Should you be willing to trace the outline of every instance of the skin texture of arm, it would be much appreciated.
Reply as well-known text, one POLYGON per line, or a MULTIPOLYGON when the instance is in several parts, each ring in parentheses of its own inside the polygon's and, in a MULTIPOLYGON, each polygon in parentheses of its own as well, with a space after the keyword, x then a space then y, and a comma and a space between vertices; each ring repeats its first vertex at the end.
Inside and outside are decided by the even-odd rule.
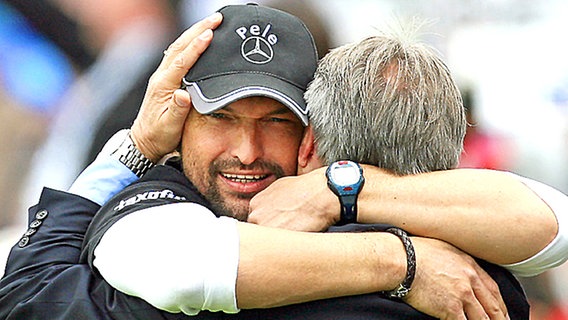
MULTIPOLYGON (((380 188, 381 192, 362 192, 360 199, 360 223, 375 223, 380 220, 384 223, 400 226, 412 234, 444 240, 472 255, 497 264, 504 264, 518 262, 530 257, 537 253, 553 240, 557 232, 557 222, 551 209, 534 193, 521 182, 507 173, 488 170, 458 169, 411 176, 396 177, 385 175, 383 181, 376 179, 368 181, 368 191, 380 188)), ((366 166, 367 174, 381 174, 381 170, 366 166)))
MULTIPOLYGON (((266 308, 325 298, 390 290, 400 283, 404 276, 406 261, 400 240, 392 235, 384 233, 335 234, 292 232, 285 230, 259 227, 251 224, 239 223, 240 245, 241 251, 237 281, 237 300, 240 308, 266 308)), ((487 314, 493 319, 503 318, 507 310, 499 294, 499 289, 493 281, 474 261, 471 257, 443 242, 431 239, 413 238, 421 271, 415 280, 412 293, 406 301, 426 314, 442 318, 459 318, 465 314, 473 318, 487 314), (434 293, 445 292, 445 297, 434 293), (469 288, 462 291, 456 288, 469 288)))
POLYGON ((395 237, 386 233, 372 234, 335 234, 292 232, 286 230, 262 227, 246 223, 239 223, 240 245, 240 256, 237 286, 238 306, 242 308, 272 307, 317 299, 374 292, 391 289, 397 286, 404 278, 406 259, 399 240, 395 237))
MULTIPOLYGON (((265 308, 331 297, 366 293, 392 289, 400 283, 405 272, 406 259, 399 239, 387 233, 359 233, 339 234, 292 232, 280 229, 266 228, 246 223, 238 223, 241 249, 237 282, 237 300, 240 308, 265 308)), ((507 312, 495 283, 468 255, 442 241, 413 237, 419 269, 411 293, 405 301, 419 310, 430 315, 444 319, 465 319, 465 315, 473 320, 488 314, 492 319, 502 319, 507 312)))
MULTIPOLYGON (((555 238, 558 226, 553 212, 542 200, 521 182, 509 174, 492 170, 460 169, 427 173, 409 176, 396 176, 375 167, 364 166, 365 184, 358 198, 358 223, 382 223, 395 225, 415 235, 434 238, 446 241, 472 255, 493 263, 504 264, 519 262, 536 254, 555 238)), ((262 225, 306 231, 323 231, 339 220, 339 201, 326 185, 325 167, 300 176, 280 179, 252 199, 249 221, 262 225)))

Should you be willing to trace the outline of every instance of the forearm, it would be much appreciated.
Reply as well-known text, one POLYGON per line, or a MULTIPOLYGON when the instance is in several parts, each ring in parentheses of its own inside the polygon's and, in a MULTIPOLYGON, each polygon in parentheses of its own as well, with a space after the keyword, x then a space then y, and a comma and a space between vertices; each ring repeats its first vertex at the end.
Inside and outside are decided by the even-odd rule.
POLYGON ((406 269, 406 258, 403 247, 399 239, 391 234, 385 233, 333 234, 295 232, 279 229, 261 227, 253 224, 239 223, 238 227, 240 236, 240 257, 237 281, 237 299, 239 308, 264 308, 334 297, 368 293, 392 289, 402 282, 406 269))
MULTIPOLYGON (((249 224, 225 217, 217 218, 206 208, 196 203, 181 203, 157 206, 136 211, 120 219, 107 230, 94 251, 94 265, 109 284, 125 293, 139 297, 162 310, 193 315, 203 310, 236 312, 240 309, 255 309, 294 304, 328 298, 391 290, 400 284, 406 276, 407 261, 404 247, 400 239, 389 233, 370 232, 366 233, 312 233, 286 230, 249 224)), ((487 295, 484 275, 473 259, 445 242, 433 239, 414 237, 412 241, 414 245, 417 269, 408 303, 422 312, 437 317, 448 313, 447 306, 456 303, 477 304, 476 297, 487 295), (445 292, 443 297, 432 292, 445 292)))
POLYGON ((512 175, 498 171, 460 169, 407 176, 393 176, 373 167, 365 167, 366 184, 358 199, 360 223, 389 223, 403 228, 412 234, 444 240, 472 255, 494 263, 503 264, 518 262, 536 254, 552 241, 557 231, 557 223, 553 212, 538 196, 512 175))
MULTIPOLYGON (((377 232, 340 234, 326 233, 306 233, 266 228, 249 224, 239 224, 241 250, 237 283, 237 301, 240 308, 265 308, 327 298, 361 294, 394 289, 405 278, 407 261, 401 240, 390 234, 377 232)), ((450 310, 452 305, 467 305, 464 310, 473 318, 480 318, 479 308, 484 308, 492 319, 502 319, 505 311, 497 286, 485 271, 480 268, 471 257, 443 241, 418 237, 413 237, 417 271, 409 294, 404 301, 420 311, 436 318, 452 318, 464 312, 460 309, 450 310)))
POLYGON ((117 222, 107 231, 95 250, 95 266, 108 283, 122 292, 142 298, 159 309, 196 315, 200 310, 235 312, 239 309, 261 308, 284 305, 313 300, 393 289, 404 279, 406 268, 406 256, 401 240, 389 233, 330 234, 297 232, 259 226, 224 218, 217 218, 196 204, 178 204, 149 208, 129 215, 117 222))

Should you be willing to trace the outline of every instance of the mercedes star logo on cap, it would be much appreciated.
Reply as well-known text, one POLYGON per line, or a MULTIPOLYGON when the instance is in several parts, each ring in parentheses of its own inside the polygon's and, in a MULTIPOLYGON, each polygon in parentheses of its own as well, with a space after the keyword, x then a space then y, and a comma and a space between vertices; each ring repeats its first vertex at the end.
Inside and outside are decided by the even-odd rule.
POLYGON ((252 63, 257 64, 264 64, 269 62, 272 60, 274 52, 270 44, 263 38, 254 36, 256 37, 248 37, 241 45, 241 53, 244 59, 252 63))

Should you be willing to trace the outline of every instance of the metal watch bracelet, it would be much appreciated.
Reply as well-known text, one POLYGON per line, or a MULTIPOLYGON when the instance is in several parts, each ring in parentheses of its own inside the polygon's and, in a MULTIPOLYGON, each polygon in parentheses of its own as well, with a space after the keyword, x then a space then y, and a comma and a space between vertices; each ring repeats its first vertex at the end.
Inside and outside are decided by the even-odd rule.
POLYGON ((416 258, 414 248, 410 239, 405 231, 396 227, 392 227, 385 230, 399 237, 403 244, 405 248, 407 259, 407 269, 405 279, 395 289, 388 291, 384 291, 380 292, 380 294, 389 298, 398 299, 402 299, 410 292, 413 281, 415 276, 416 268, 416 258))
POLYGON ((135 145, 130 135, 130 131, 123 141, 116 151, 112 155, 114 156, 137 176, 140 178, 150 169, 154 166, 154 163, 143 155, 138 149, 135 145))

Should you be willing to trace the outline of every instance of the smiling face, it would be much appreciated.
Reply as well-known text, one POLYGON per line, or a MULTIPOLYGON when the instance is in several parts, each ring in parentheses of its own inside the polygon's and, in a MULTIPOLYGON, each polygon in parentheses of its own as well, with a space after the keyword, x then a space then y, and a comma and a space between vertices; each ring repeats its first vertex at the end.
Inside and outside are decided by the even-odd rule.
POLYGON ((253 97, 242 99, 230 104, 224 108, 210 114, 201 114, 192 109, 186 122, 182 142, 183 172, 220 214, 231 216, 243 221, 247 218, 250 199, 257 193, 264 189, 279 177, 296 174, 298 149, 302 138, 303 127, 299 119, 284 105, 272 99, 263 97, 253 97))

